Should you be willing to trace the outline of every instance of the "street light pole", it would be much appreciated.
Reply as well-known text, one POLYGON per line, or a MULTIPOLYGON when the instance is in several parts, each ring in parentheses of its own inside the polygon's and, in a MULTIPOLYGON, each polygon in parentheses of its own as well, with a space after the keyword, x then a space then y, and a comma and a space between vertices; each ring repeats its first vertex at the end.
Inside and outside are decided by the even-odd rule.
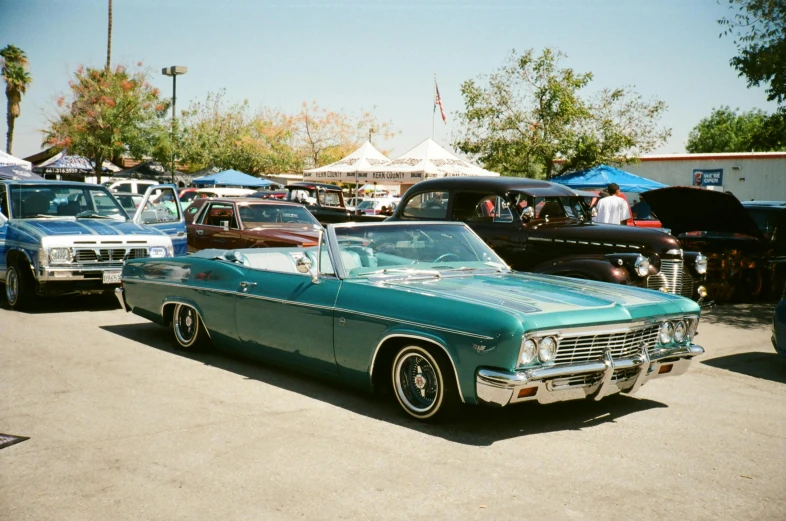
POLYGON ((166 76, 171 76, 173 80, 172 114, 172 142, 173 148, 171 162, 171 167, 172 183, 175 184, 175 174, 176 170, 175 166, 176 160, 176 134, 177 136, 176 127, 176 77, 187 73, 187 67, 183 66, 171 66, 162 69, 162 74, 166 76))

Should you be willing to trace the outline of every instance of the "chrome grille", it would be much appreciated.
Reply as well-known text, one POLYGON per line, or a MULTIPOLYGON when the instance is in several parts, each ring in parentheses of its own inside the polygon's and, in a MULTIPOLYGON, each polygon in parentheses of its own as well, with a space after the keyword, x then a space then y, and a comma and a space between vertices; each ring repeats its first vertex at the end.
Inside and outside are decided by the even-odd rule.
POLYGON ((106 248, 97 249, 87 248, 77 248, 74 252, 74 263, 110 263, 114 264, 121 263, 127 259, 144 258, 148 256, 148 248, 114 248, 110 249, 106 248))
POLYGON ((685 273, 683 262, 682 260, 668 259, 661 261, 661 265, 659 273, 648 277, 646 285, 648 289, 657 289, 666 288, 668 293, 680 295, 692 295, 693 285, 693 281, 689 274, 685 273))
POLYGON ((74 262, 95 262, 98 260, 97 255, 95 250, 89 249, 77 249, 74 253, 74 262))
POLYGON ((626 332, 576 336, 564 338, 560 340, 556 356, 555 363, 567 363, 584 362, 602 359, 604 353, 608 348, 613 359, 629 359, 640 353, 642 344, 646 345, 648 350, 656 347, 659 326, 655 324, 626 332))

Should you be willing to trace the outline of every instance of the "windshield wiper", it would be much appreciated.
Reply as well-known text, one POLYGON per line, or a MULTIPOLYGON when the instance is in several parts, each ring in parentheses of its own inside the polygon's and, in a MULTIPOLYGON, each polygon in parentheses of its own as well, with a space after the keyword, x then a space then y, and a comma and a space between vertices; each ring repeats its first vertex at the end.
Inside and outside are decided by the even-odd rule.
POLYGON ((76 213, 75 218, 79 219, 80 218, 92 218, 111 219, 115 219, 114 217, 102 215, 97 213, 88 211, 83 211, 85 212, 76 213))
POLYGON ((503 272, 502 266, 495 266, 486 265, 478 267, 463 266, 459 267, 439 266, 432 266, 432 269, 443 271, 465 271, 488 270, 494 270, 498 272, 503 272))

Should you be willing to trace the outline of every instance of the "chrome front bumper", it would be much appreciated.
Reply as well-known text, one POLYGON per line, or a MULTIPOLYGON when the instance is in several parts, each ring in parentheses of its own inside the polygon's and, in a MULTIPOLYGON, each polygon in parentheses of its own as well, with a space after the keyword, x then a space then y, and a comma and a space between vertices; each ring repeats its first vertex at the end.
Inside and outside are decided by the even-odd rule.
POLYGON ((103 272, 120 272, 123 267, 121 263, 120 265, 110 266, 73 267, 55 268, 39 268, 37 274, 37 280, 42 283, 53 282, 61 282, 102 281, 103 272))
POLYGON ((124 312, 128 312, 129 310, 127 308, 124 297, 124 289, 121 287, 119 287, 115 289, 114 293, 119 302, 121 307, 124 312))
POLYGON ((613 360, 608 351, 600 361, 551 366, 516 372, 492 369, 479 369, 476 378, 476 396, 480 402, 502 406, 512 403, 537 400, 540 404, 592 397, 596 400, 618 392, 634 393, 649 380, 664 376, 677 376, 686 373, 693 357, 703 354, 705 350, 696 344, 681 348, 659 350, 650 355, 645 346, 635 358, 613 360))

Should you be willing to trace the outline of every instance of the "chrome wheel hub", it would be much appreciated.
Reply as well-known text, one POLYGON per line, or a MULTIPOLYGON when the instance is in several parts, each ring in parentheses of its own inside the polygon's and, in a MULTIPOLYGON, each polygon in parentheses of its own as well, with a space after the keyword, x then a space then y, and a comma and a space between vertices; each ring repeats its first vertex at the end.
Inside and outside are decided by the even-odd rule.
POLYGON ((425 388, 427 383, 426 379, 422 374, 418 374, 414 379, 414 383, 417 388, 421 390, 425 388))
POLYGON ((420 415, 427 413, 437 404, 441 392, 437 370, 429 359, 417 352, 410 352, 398 359, 395 365, 394 382, 396 392, 403 405, 412 412, 420 415))
POLYGON ((193 322, 193 320, 191 316, 190 315, 186 317, 185 322, 186 327, 190 328, 192 326, 193 322))

